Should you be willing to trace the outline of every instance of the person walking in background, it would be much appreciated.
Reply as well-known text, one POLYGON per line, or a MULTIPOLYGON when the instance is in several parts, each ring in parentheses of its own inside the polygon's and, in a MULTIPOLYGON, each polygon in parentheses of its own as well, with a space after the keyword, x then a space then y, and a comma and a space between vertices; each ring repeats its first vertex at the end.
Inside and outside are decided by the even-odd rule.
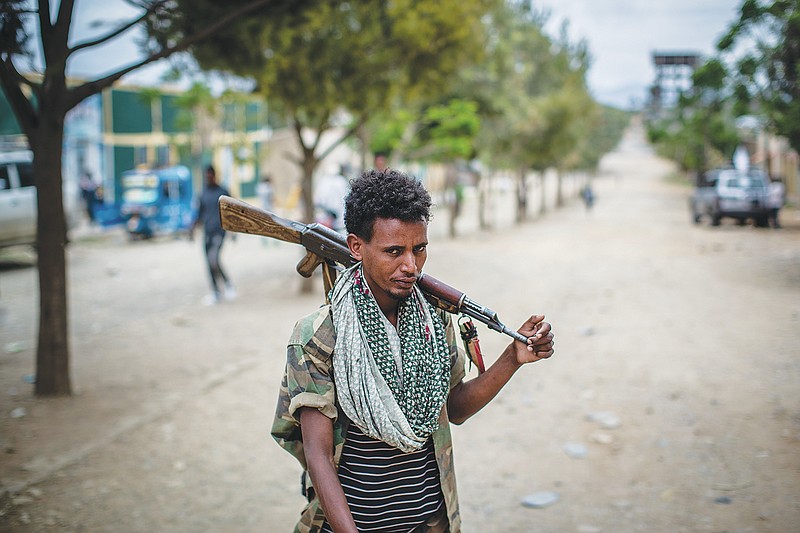
POLYGON ((773 228, 778 229, 781 227, 779 220, 779 212, 785 203, 785 187, 782 181, 778 178, 773 178, 768 186, 767 199, 766 203, 768 209, 769 223, 773 228))
POLYGON ((590 184, 587 183, 581 190, 581 197, 585 205, 587 211, 591 210, 593 206, 594 202, 594 194, 590 184))
POLYGON ((89 173, 87 172, 82 175, 79 183, 81 195, 81 200, 89 222, 92 225, 95 221, 94 207, 96 202, 97 186, 89 173))
POLYGON ((199 198, 197 217, 192 227, 192 234, 197 225, 202 223, 204 230, 204 246, 210 278, 212 292, 204 298, 203 303, 207 305, 213 305, 219 302, 223 296, 230 301, 236 298, 236 290, 222 268, 220 261, 220 252, 225 236, 225 232, 222 228, 218 204, 220 196, 225 195, 230 196, 229 192, 218 184, 214 167, 210 165, 205 169, 205 187, 199 198))
POLYGON ((271 177, 266 173, 256 187, 256 193, 259 199, 261 206, 264 210, 272 212, 274 200, 273 195, 273 190, 271 182, 271 177))
POLYGON ((553 355, 553 333, 542 315, 533 315, 518 329, 528 342, 512 341, 484 374, 465 382, 465 353, 458 348, 453 317, 429 304, 416 283, 426 262, 431 201, 429 193, 413 178, 396 170, 369 170, 353 181, 346 201, 345 220, 349 250, 358 263, 340 274, 330 294, 330 303, 297 322, 288 345, 285 371, 271 433, 278 443, 302 463, 305 494, 309 500, 295 531, 336 532, 404 531, 411 533, 459 533, 461 520, 455 482, 450 423, 461 424, 486 405, 522 366, 553 355))
POLYGON ((321 176, 314 190, 313 199, 315 210, 315 221, 320 223, 338 232, 344 232, 345 197, 349 189, 349 183, 341 167, 334 167, 321 176))
POLYGON ((382 152, 377 152, 374 156, 374 169, 381 171, 388 169, 388 157, 386 153, 382 152))

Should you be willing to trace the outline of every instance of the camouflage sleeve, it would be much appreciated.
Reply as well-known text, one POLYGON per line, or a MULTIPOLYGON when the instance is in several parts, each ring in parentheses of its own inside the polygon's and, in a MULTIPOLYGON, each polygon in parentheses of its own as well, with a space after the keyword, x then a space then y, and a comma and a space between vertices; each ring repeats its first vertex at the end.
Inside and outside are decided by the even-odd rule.
POLYGON ((335 391, 331 373, 331 357, 335 343, 332 323, 328 307, 323 307, 317 312, 297 322, 288 344, 286 368, 281 384, 277 406, 271 432, 274 439, 301 462, 305 468, 299 420, 294 416, 299 408, 304 407, 315 408, 333 420, 338 416, 335 404, 335 391))
POLYGON ((445 312, 441 312, 445 327, 445 332, 447 343, 449 347, 451 356, 451 371, 450 390, 460 383, 466 375, 466 355, 462 348, 458 345, 459 336, 454 325, 453 316, 445 312))

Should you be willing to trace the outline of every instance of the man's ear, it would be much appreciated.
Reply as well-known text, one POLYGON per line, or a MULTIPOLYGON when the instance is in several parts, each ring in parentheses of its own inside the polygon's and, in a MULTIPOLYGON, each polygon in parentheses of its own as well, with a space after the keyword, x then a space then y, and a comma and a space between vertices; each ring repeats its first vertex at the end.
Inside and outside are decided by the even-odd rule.
POLYGON ((355 234, 351 233, 346 238, 348 247, 352 256, 358 261, 361 261, 363 258, 361 251, 364 244, 363 240, 355 234))

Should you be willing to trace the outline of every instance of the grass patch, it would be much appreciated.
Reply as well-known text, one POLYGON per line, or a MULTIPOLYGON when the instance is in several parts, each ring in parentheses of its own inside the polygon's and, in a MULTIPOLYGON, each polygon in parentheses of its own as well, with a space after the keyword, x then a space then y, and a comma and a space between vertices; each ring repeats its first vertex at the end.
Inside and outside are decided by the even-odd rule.
POLYGON ((664 176, 664 180, 668 183, 688 187, 694 187, 694 180, 690 176, 683 172, 673 171, 664 176))

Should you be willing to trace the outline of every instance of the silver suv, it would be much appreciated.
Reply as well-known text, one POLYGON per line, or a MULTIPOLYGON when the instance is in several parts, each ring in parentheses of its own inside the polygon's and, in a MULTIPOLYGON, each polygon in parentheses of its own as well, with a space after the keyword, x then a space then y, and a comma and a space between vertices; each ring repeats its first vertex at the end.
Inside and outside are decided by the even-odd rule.
POLYGON ((707 216, 711 225, 718 226, 723 218, 732 218, 743 224, 751 218, 756 226, 764 227, 768 226, 768 210, 766 205, 767 193, 767 181, 766 176, 762 171, 755 169, 744 171, 732 169, 717 169, 706 172, 690 200, 690 206, 693 221, 698 224, 703 216, 707 216))

